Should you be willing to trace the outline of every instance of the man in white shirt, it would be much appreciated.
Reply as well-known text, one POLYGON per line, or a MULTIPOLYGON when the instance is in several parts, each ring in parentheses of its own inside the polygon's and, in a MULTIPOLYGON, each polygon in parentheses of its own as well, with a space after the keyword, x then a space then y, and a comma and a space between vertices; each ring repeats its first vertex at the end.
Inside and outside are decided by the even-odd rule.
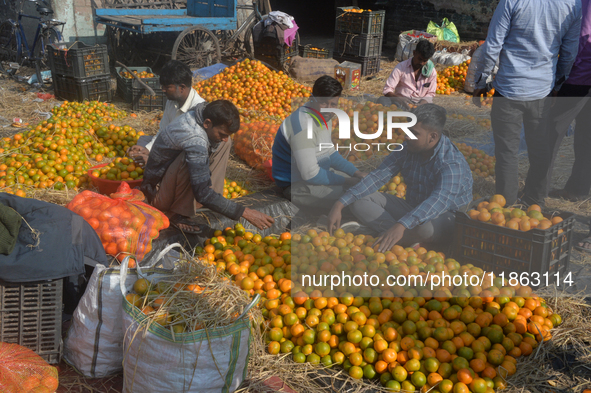
MULTIPOLYGON (((152 147, 158 136, 173 120, 193 109, 200 103, 206 102, 192 87, 193 75, 190 69, 186 64, 176 60, 173 60, 164 65, 160 73, 160 82, 162 90, 168 100, 159 126, 159 131, 145 147, 137 145, 131 147, 127 154, 142 166, 146 164, 152 147)), ((212 189, 222 195, 226 169, 232 146, 232 140, 229 138, 227 142, 222 142, 219 147, 210 157, 210 166, 212 185, 212 189)))

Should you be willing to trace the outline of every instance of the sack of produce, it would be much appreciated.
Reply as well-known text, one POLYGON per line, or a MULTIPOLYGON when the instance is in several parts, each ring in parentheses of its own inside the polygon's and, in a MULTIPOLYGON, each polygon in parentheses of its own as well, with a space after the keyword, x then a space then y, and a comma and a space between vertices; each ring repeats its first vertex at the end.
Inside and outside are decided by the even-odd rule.
MULTIPOLYGON (((118 373, 122 371, 123 353, 122 347, 124 334, 121 317, 122 303, 121 284, 125 287, 132 286, 138 280, 138 276, 127 271, 123 277, 120 266, 108 267, 98 264, 95 269, 89 281, 87 288, 74 313, 72 324, 64 341, 64 360, 84 376, 92 378, 99 378, 118 373)), ((176 243, 168 246, 161 253, 150 260, 145 261, 141 270, 143 275, 151 279, 169 274, 174 265, 175 258, 168 257, 169 253, 174 253, 173 249, 181 247, 176 243), (166 269, 153 267, 162 264, 166 269)))
POLYGON ((456 27, 454 23, 449 21, 448 18, 444 18, 442 22, 441 27, 432 21, 429 22, 426 32, 435 35, 440 40, 458 43, 460 42, 459 34, 456 27))
POLYGON ((332 76, 334 73, 334 67, 338 65, 338 61, 333 59, 304 58, 296 55, 291 61, 289 71, 290 75, 296 80, 304 82, 313 82, 322 76, 327 75, 332 76))
POLYGON ((117 192, 110 197, 89 191, 84 191, 76 196, 66 207, 84 218, 97 232, 107 254, 111 255, 121 261, 127 256, 132 256, 138 264, 152 248, 152 240, 159 236, 159 231, 169 226, 169 220, 162 212, 143 202, 145 198, 141 191, 130 188, 127 182, 121 182, 117 192))
POLYGON ((33 392, 54 393, 57 389, 59 385, 57 369, 49 364, 32 350, 19 345, 0 342, 0 391, 7 393, 26 393, 33 392))
POLYGON ((421 39, 426 39, 433 43, 437 42, 437 37, 431 34, 421 31, 412 30, 410 31, 403 32, 399 35, 399 39, 395 56, 397 61, 403 61, 413 57, 413 53, 416 48, 416 46, 421 39))
POLYGON ((250 166, 256 169, 264 170, 263 163, 272 158, 272 149, 274 142, 275 136, 279 128, 279 124, 273 124, 266 121, 259 121, 250 123, 241 123, 239 131, 233 137, 234 146, 237 156, 246 162, 250 166))
MULTIPOLYGON (((214 264, 190 258, 185 254, 177 263, 174 271, 166 276, 153 279, 138 277, 138 281, 121 289, 124 293, 122 315, 125 334, 123 353, 124 383, 123 391, 127 393, 164 392, 234 392, 246 377, 251 330, 248 311, 259 301, 260 295, 256 296, 252 302, 246 292, 221 275, 214 264)), ((122 265, 122 271, 126 269, 125 261, 122 265)))

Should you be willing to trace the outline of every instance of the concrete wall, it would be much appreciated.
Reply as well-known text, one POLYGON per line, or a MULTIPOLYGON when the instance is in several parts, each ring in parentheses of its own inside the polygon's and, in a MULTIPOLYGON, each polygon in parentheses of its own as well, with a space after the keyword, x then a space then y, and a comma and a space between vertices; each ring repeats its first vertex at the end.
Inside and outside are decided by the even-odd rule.
MULTIPOLYGON (((64 40, 72 42, 78 40, 92 45, 96 43, 106 43, 105 30, 103 25, 95 26, 93 18, 93 6, 102 7, 102 0, 50 0, 54 13, 53 18, 66 22, 63 30, 64 40)), ((16 19, 16 8, 21 0, 0 0, 0 20, 4 20, 9 18, 16 19)), ((23 18, 23 24, 25 28, 27 39, 32 45, 37 25, 37 20, 23 18)), ((25 0, 24 13, 29 15, 38 16, 36 9, 35 3, 25 0)))
POLYGON ((385 39, 386 45, 393 46, 397 44, 399 32, 415 29, 424 31, 431 20, 439 25, 445 16, 457 26, 461 41, 482 40, 486 38, 489 23, 499 0, 388 0, 386 7, 385 39))
POLYGON ((72 42, 78 40, 90 45, 106 43, 105 30, 105 25, 95 25, 93 14, 93 7, 102 7, 102 2, 93 0, 52 0, 56 18, 66 22, 63 33, 65 41, 72 42))

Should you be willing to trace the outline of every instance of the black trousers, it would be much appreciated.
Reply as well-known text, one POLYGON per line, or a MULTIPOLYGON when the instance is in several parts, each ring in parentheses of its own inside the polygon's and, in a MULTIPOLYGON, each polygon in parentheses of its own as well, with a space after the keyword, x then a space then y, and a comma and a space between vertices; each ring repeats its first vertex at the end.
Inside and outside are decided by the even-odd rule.
POLYGON ((553 168, 560 145, 572 121, 576 119, 576 126, 574 138, 574 148, 575 160, 571 174, 565 186, 565 190, 571 195, 584 196, 589 194, 591 187, 591 92, 591 86, 581 86, 564 84, 559 93, 555 104, 551 110, 551 114, 548 124, 548 145, 552 155, 545 188, 549 191, 553 168))
POLYGON ((519 188, 518 171, 518 156, 522 124, 524 128, 530 166, 525 183, 523 201, 529 204, 535 203, 543 205, 547 193, 546 186, 544 182, 549 168, 549 154, 547 139, 547 128, 544 123, 548 115, 548 110, 551 103, 547 97, 531 101, 522 101, 506 98, 497 92, 494 96, 491 112, 491 122, 495 146, 496 164, 495 168, 496 178, 496 193, 504 196, 509 206, 517 201, 519 188))

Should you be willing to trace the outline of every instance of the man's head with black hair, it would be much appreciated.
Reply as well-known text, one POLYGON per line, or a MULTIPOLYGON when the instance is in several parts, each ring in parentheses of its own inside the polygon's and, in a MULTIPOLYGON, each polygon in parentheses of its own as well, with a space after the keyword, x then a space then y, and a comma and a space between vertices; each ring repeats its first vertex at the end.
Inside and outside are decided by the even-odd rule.
POLYGON ((442 136, 446 121, 446 111, 443 107, 433 104, 423 104, 411 111, 417 118, 417 124, 409 129, 415 135, 417 139, 411 139, 406 135, 406 147, 410 152, 419 154, 430 152, 437 144, 442 136))
POLYGON ((425 39, 420 39, 413 53, 412 64, 414 69, 417 70, 427 64, 428 60, 433 56, 435 52, 435 48, 433 44, 429 41, 425 39))
POLYGON ((183 104, 188 97, 192 86, 193 76, 189 66, 184 63, 177 60, 172 60, 165 64, 160 73, 160 82, 162 90, 169 100, 177 101, 179 104, 183 104))
MULTIPOLYGON (((324 75, 316 80, 313 86, 312 93, 312 106, 319 110, 323 108, 338 108, 338 101, 343 89, 341 83, 334 78, 327 75, 324 75)), ((333 117, 334 113, 325 113, 324 116, 327 120, 333 117)))
POLYGON ((216 100, 206 105, 203 112, 203 126, 210 140, 215 143, 223 142, 227 141, 230 136, 238 131, 240 127, 240 118, 239 111, 233 103, 227 100, 216 100))

